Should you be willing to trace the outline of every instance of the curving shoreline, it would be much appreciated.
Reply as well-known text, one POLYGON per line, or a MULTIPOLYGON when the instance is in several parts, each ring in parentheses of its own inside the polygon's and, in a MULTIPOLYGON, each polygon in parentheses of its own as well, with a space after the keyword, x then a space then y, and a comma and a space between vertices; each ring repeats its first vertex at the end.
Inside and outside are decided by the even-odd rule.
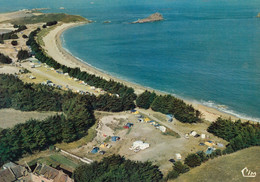
MULTIPOLYGON (((63 48, 62 45, 61 40, 60 38, 63 32, 70 28, 71 28, 85 24, 86 23, 63 23, 65 24, 61 24, 54 29, 49 32, 43 39, 45 46, 43 46, 43 47, 48 54, 50 56, 58 62, 67 66, 74 67, 80 67, 82 71, 86 71, 89 73, 94 74, 108 80, 111 79, 129 86, 134 88, 137 95, 138 94, 139 94, 146 90, 153 91, 154 91, 158 94, 163 94, 161 95, 168 94, 163 92, 162 92, 133 83, 123 80, 119 79, 101 71, 97 69, 75 57, 70 53, 63 48)), ((205 119, 211 122, 216 120, 217 117, 221 116, 225 118, 238 119, 240 119, 237 117, 220 111, 214 108, 209 107, 198 103, 185 100, 184 100, 186 103, 191 104, 202 113, 204 119, 205 119)), ((242 119, 243 121, 247 121, 247 119, 242 119)))

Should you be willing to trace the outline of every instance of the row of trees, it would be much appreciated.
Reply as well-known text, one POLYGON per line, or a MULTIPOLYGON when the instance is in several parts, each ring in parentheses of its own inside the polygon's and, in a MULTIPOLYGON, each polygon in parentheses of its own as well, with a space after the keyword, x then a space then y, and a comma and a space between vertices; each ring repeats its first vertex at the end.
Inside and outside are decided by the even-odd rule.
POLYGON ((62 108, 67 101, 71 102, 71 99, 78 98, 78 97, 84 102, 89 104, 92 109, 96 110, 105 111, 118 112, 132 109, 134 106, 133 102, 124 100, 113 95, 111 96, 107 94, 97 96, 93 95, 81 95, 74 93, 70 91, 59 91, 53 87, 37 84, 32 84, 24 83, 18 78, 12 75, 8 75, 0 74, 0 108, 12 108, 24 111, 63 111, 62 108))
POLYGON ((4 40, 13 39, 18 39, 18 37, 16 33, 20 32, 28 28, 24 25, 14 25, 15 28, 17 28, 19 29, 6 33, 0 35, 0 43, 4 43, 4 40))
POLYGON ((211 125, 207 128, 208 132, 212 133, 217 136, 224 139, 225 140, 229 141, 229 143, 226 147, 226 148, 223 152, 227 153, 231 153, 241 149, 250 147, 251 146, 259 146, 260 144, 260 123, 254 124, 247 122, 242 123, 240 119, 235 122, 231 121, 231 119, 226 119, 218 118, 215 122, 211 123, 211 125))
POLYGON ((130 182, 134 181, 151 182, 151 181, 156 182, 161 180, 163 176, 158 167, 154 165, 150 162, 143 162, 145 163, 128 160, 118 155, 113 155, 105 158, 100 162, 95 162, 89 165, 88 164, 77 167, 74 172, 73 175, 75 182, 89 182, 112 181, 119 181, 130 182))
POLYGON ((71 77, 77 78, 87 83, 92 86, 99 87, 97 88, 102 88, 106 91, 113 94, 117 94, 120 96, 120 100, 122 104, 119 105, 119 107, 124 107, 124 109, 128 108, 129 109, 136 107, 135 106, 134 102, 137 96, 136 95, 133 88, 129 87, 126 86, 118 82, 111 80, 108 81, 102 78, 86 72, 80 70, 80 68, 71 68, 64 65, 62 65, 57 62, 52 58, 47 56, 39 45, 35 40, 35 37, 40 30, 40 28, 39 28, 30 33, 28 42, 27 40, 27 45, 31 46, 31 48, 35 53, 35 57, 40 61, 56 69, 61 69, 64 73, 68 73, 71 77))
POLYGON ((175 118, 182 122, 187 123, 194 123, 199 122, 202 120, 200 118, 201 114, 199 111, 194 109, 192 105, 190 105, 186 104, 183 100, 177 98, 171 95, 166 95, 164 96, 160 95, 156 95, 153 91, 153 93, 146 91, 145 92, 138 96, 136 100, 136 103, 138 107, 144 108, 146 109, 151 108, 152 110, 160 112, 166 114, 173 114, 175 118))
POLYGON ((0 63, 7 64, 8 64, 12 63, 12 59, 10 57, 3 55, 5 54, 0 53, 0 63))

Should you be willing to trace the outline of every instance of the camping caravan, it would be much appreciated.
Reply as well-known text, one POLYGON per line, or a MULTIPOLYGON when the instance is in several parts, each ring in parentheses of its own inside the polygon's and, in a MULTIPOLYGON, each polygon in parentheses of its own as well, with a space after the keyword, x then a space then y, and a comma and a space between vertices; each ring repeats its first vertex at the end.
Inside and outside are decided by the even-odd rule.
POLYGON ((166 127, 164 126, 159 126, 159 128, 158 126, 159 130, 163 132, 163 133, 166 132, 166 127))
POLYGON ((203 139, 207 138, 205 136, 205 134, 201 134, 201 138, 203 139))

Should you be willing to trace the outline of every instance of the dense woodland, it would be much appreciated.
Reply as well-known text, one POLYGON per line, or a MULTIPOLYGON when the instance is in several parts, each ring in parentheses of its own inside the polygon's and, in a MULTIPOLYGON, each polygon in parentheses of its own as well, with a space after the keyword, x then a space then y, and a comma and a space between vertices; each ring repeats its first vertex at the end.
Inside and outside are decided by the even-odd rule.
POLYGON ((138 107, 144 108, 146 109, 151 108, 152 110, 160 112, 166 114, 173 114, 176 119, 182 122, 187 123, 194 123, 199 122, 201 121, 200 116, 201 115, 199 111, 194 109, 192 105, 187 104, 182 100, 170 95, 164 95, 166 96, 159 95, 159 96, 154 93, 148 92, 150 91, 145 91, 145 92, 138 96, 136 100, 136 103, 138 107))
POLYGON ((0 63, 7 64, 8 64, 12 63, 12 59, 7 56, 3 55, 5 54, 0 53, 0 63))
POLYGON ((6 75, 0 74, 0 108, 12 108, 24 111, 55 111, 63 113, 61 115, 50 117, 43 121, 31 120, 23 124, 19 124, 10 129, 5 129, 0 132, 0 165, 8 160, 16 160, 26 153, 32 153, 35 151, 41 150, 53 144, 60 142, 70 142, 78 139, 86 135, 88 128, 94 124, 95 120, 93 113, 94 109, 104 111, 114 111, 116 112, 130 109, 129 106, 125 106, 122 102, 122 99, 115 96, 103 95, 97 97, 93 95, 80 95, 68 91, 64 91, 47 86, 36 84, 28 84, 24 83, 14 75, 6 75))
POLYGON ((161 180, 163 176, 157 166, 151 164, 151 162, 137 162, 129 160, 117 155, 112 155, 112 156, 105 158, 100 162, 95 162, 89 165, 88 164, 80 166, 76 168, 73 175, 75 182, 86 182, 115 181, 134 182, 132 181, 152 182, 150 181, 156 182, 161 180))
POLYGON ((259 123, 255 124, 252 124, 248 122, 242 123, 239 119, 235 122, 231 121, 230 119, 226 119, 218 118, 215 122, 211 123, 211 124, 208 129, 208 132, 212 133, 217 136, 224 139, 225 140, 229 141, 229 143, 226 148, 223 152, 227 153, 231 153, 251 146, 259 146, 260 144, 260 125, 259 123))
MULTIPOLYGON (((123 110, 130 109, 134 108, 135 106, 134 102, 137 96, 136 95, 133 88, 129 87, 126 86, 120 83, 116 82, 112 80, 108 81, 100 77, 98 77, 92 74, 89 74, 86 72, 81 71, 80 68, 71 68, 64 65, 62 65, 57 62, 52 58, 48 57, 42 50, 37 42, 36 42, 34 37, 35 37, 40 30, 39 27, 38 29, 30 33, 29 38, 28 42, 27 40, 27 45, 31 46, 31 48, 35 53, 35 57, 40 61, 56 69, 61 69, 64 73, 68 73, 70 76, 76 78, 85 82, 92 86, 94 86, 98 88, 101 88, 110 93, 115 94, 117 94, 121 97, 118 99, 114 98, 110 98, 110 99, 115 100, 120 100, 120 103, 118 107, 122 107, 123 110)), ((102 96, 105 97, 109 97, 107 96, 102 96)))
POLYGON ((14 28, 18 28, 19 29, 6 33, 0 35, 0 43, 2 43, 3 45, 4 41, 4 40, 13 39, 18 39, 18 37, 16 33, 20 32, 28 28, 24 25, 14 25, 14 28))

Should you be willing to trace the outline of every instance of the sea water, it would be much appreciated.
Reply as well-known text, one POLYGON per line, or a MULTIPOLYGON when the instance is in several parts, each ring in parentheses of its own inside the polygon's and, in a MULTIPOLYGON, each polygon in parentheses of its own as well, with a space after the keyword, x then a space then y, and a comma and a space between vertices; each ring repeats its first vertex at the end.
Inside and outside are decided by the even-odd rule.
POLYGON ((260 11, 260 0, 254 0, 245 1, 241 0, 160 0, 129 1, 123 0, 60 0, 50 3, 50 1, 18 0, 15 6, 8 5, 6 0, 0 0, 0 11, 7 11, 28 8, 46 7, 51 9, 46 12, 64 12, 72 14, 78 14, 94 21, 94 23, 69 29, 62 36, 63 46, 75 56, 93 66, 119 78, 152 88, 174 94, 180 97, 207 105, 232 114, 259 121, 260 115, 260 18, 255 17, 260 11), (135 20, 146 17, 156 12, 160 13, 165 17, 164 21, 142 24, 130 24, 135 20), (111 21, 111 23, 104 23, 104 21, 111 21), (64 7, 65 11, 58 8, 64 7))

